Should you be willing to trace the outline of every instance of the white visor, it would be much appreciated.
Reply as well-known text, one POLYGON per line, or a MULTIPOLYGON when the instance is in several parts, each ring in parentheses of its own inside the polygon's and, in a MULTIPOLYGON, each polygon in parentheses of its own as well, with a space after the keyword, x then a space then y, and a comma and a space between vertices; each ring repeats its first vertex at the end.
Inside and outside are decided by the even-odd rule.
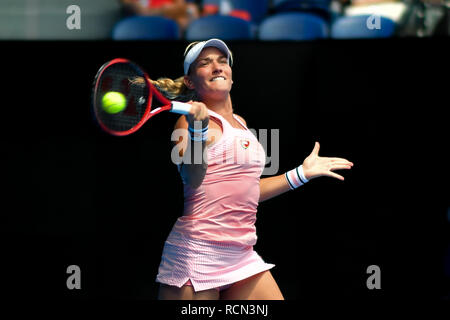
POLYGON ((203 49, 207 47, 214 47, 218 49, 227 55, 228 63, 231 67, 232 61, 232 56, 230 51, 226 44, 222 40, 216 39, 212 39, 200 42, 196 44, 190 49, 185 57, 184 62, 184 74, 187 75, 189 71, 190 66, 197 58, 203 49))

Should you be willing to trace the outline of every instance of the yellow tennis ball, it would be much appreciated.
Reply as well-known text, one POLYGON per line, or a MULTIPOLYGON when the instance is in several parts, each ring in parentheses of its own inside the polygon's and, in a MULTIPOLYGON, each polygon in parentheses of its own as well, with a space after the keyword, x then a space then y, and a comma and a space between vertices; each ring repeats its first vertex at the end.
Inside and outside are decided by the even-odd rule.
POLYGON ((122 111, 126 108, 127 102, 125 97, 122 93, 118 92, 110 91, 105 94, 102 99, 102 107, 104 111, 111 114, 115 114, 122 111))

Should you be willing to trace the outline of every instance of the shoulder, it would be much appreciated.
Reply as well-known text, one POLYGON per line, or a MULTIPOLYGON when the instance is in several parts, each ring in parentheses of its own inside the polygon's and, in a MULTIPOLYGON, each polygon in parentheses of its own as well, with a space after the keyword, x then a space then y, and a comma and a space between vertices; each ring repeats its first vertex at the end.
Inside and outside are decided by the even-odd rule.
POLYGON ((181 115, 178 119, 176 123, 175 124, 175 129, 183 128, 187 128, 188 127, 188 123, 185 116, 183 115, 181 115))
POLYGON ((246 127, 247 125, 247 124, 244 118, 236 114, 233 115, 237 116, 245 125, 246 127))

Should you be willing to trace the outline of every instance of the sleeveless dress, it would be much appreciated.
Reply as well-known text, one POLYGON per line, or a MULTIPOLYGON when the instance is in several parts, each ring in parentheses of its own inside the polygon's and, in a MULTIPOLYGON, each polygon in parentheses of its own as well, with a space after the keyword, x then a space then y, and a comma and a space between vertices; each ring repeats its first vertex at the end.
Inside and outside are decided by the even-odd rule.
POLYGON ((242 125, 242 129, 235 128, 219 114, 208 109, 210 117, 220 121, 222 128, 222 137, 207 149, 208 167, 202 184, 196 190, 184 183, 184 213, 176 221, 165 243, 156 281, 162 283, 179 287, 187 283, 193 286, 195 291, 199 291, 227 286, 261 272, 271 269, 275 265, 266 263, 253 249, 257 239, 255 224, 260 192, 259 183, 265 164, 265 151, 252 132, 234 115, 235 119, 242 125))

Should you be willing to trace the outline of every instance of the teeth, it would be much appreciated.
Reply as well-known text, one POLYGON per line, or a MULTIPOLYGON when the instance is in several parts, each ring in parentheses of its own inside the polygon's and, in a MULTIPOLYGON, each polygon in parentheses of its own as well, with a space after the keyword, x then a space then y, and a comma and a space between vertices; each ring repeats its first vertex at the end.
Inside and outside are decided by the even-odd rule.
POLYGON ((210 81, 224 80, 226 79, 223 77, 216 77, 214 78, 210 81))

